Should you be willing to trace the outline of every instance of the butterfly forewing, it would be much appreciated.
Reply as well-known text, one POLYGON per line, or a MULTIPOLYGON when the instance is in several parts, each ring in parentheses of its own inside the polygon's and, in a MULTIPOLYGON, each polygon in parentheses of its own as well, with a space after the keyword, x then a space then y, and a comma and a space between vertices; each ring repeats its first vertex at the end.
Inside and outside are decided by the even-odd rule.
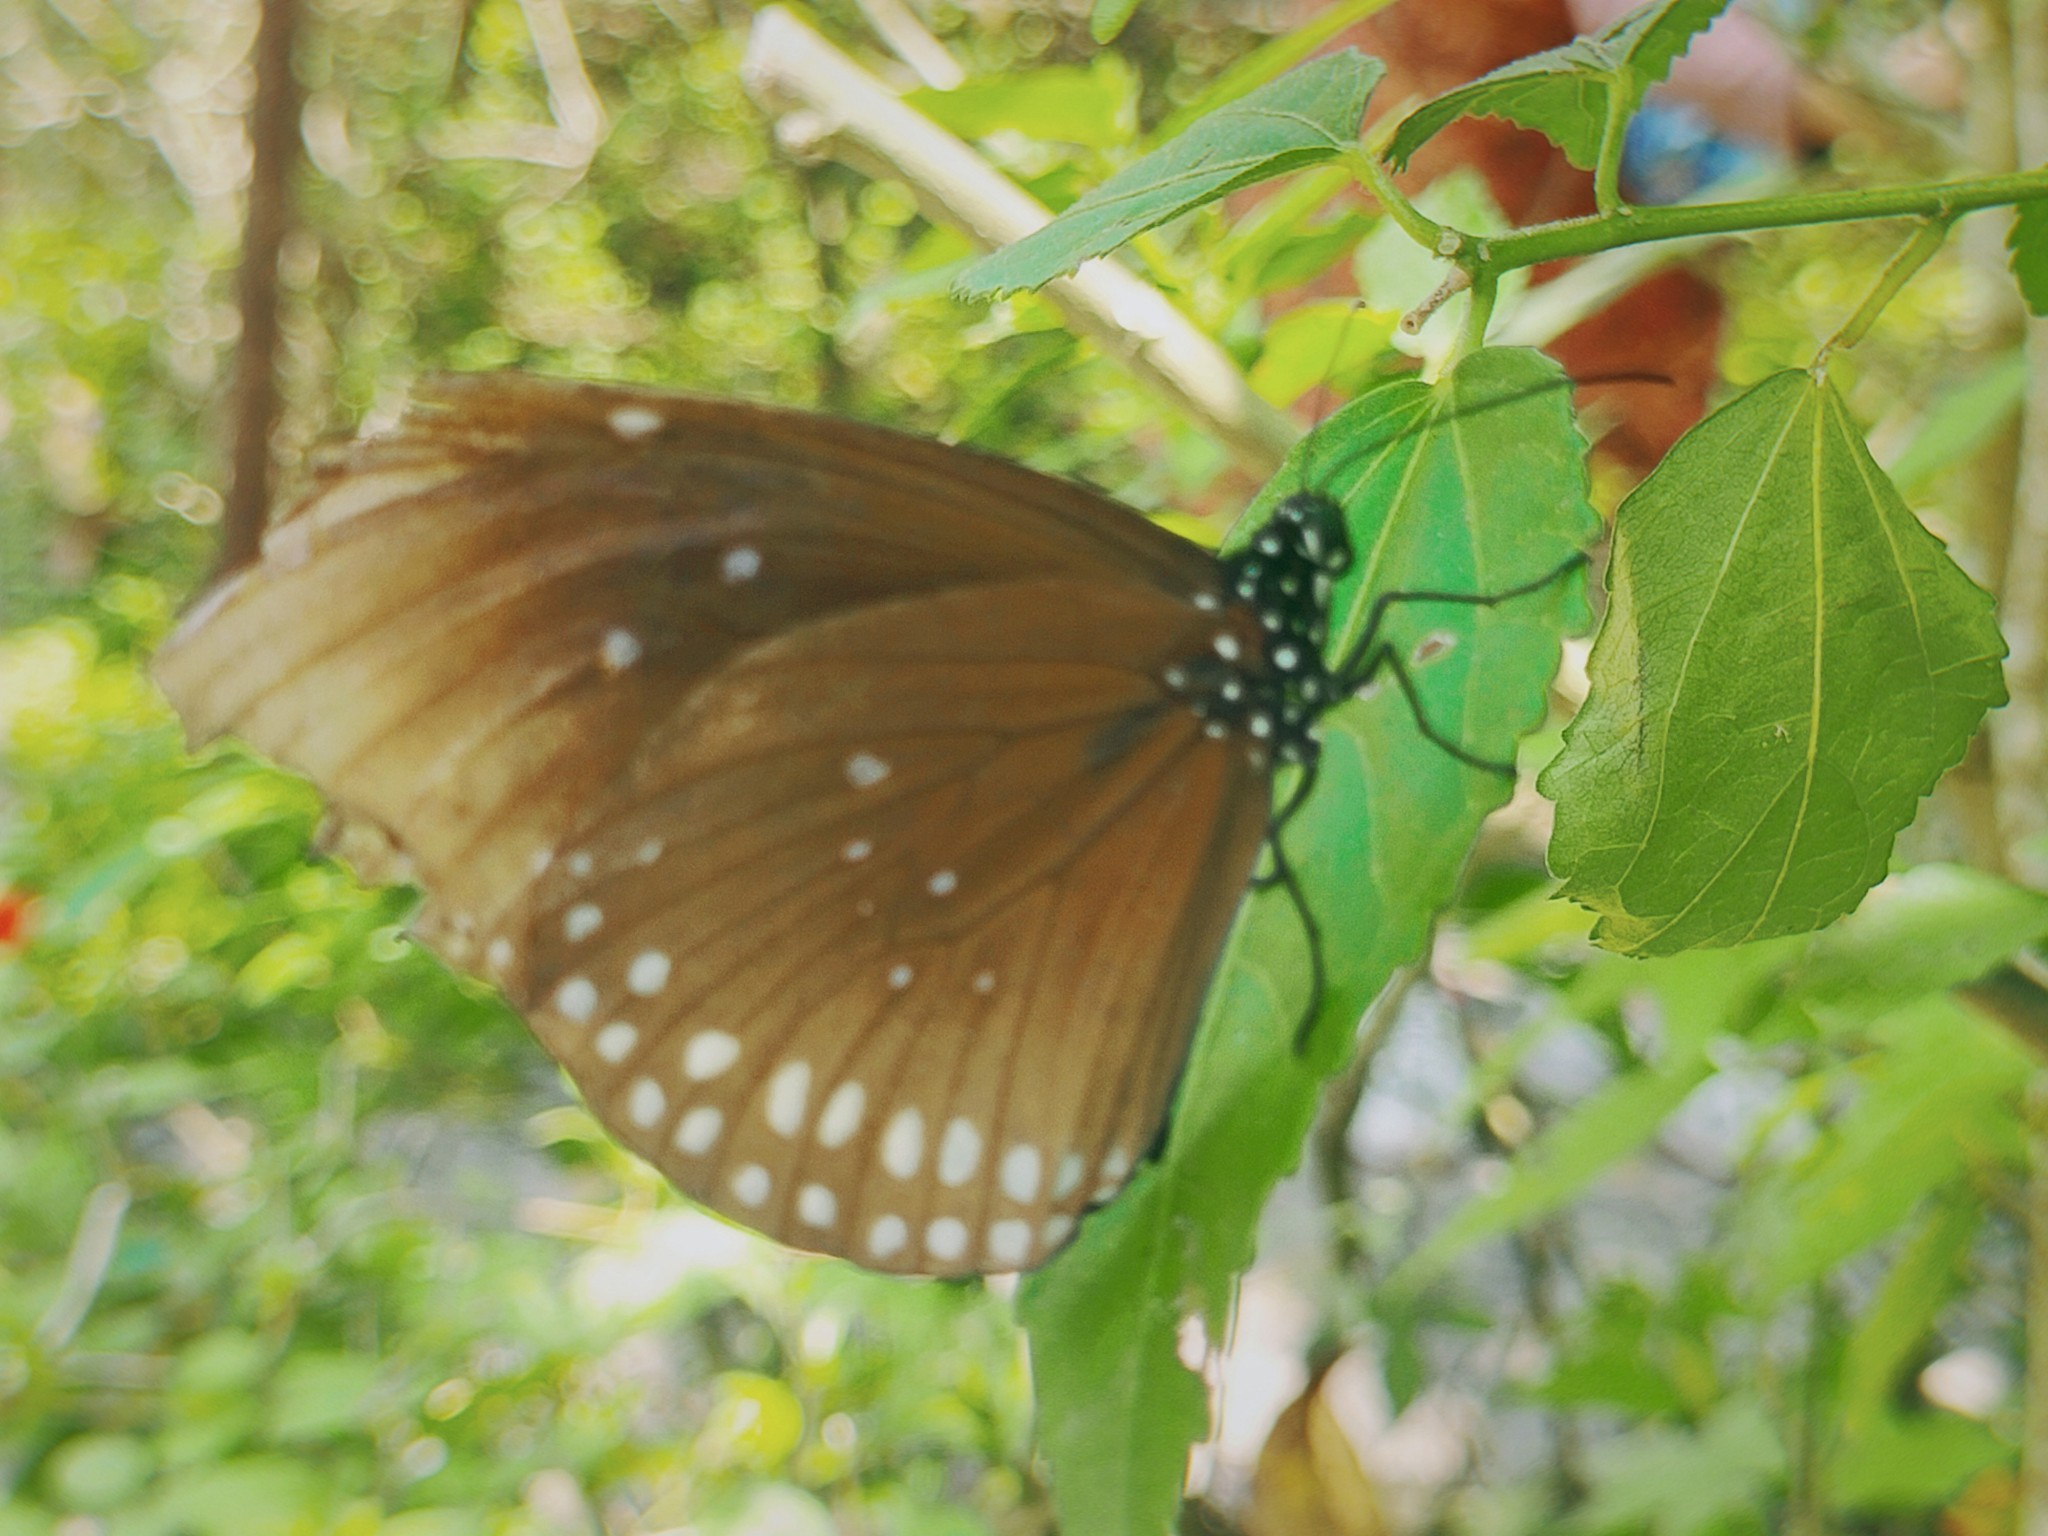
POLYGON ((699 1199, 785 1241, 894 1270, 955 1274, 1038 1263, 1155 1139, 1200 996, 1261 842, 1268 780, 1258 745, 1205 727, 1161 681, 1179 660, 1258 640, 1248 613, 1222 608, 1213 561, 1091 492, 968 453, 828 419, 659 394, 497 377, 450 381, 395 435, 358 445, 271 534, 262 561, 209 598, 164 649, 159 675, 199 737, 229 729, 315 778, 345 812, 375 823, 413 860, 428 897, 420 930, 456 959, 494 972, 612 1131, 699 1199))

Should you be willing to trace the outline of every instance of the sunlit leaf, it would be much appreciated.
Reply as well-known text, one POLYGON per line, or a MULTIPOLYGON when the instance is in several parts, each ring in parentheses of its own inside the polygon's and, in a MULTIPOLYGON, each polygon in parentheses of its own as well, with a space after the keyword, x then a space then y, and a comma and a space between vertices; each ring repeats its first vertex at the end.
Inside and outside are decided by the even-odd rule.
POLYGON ((1030 71, 998 74, 970 80, 950 90, 923 89, 904 99, 950 131, 972 139, 1004 130, 1036 139, 1110 149, 1129 143, 1136 130, 1138 81, 1121 55, 1104 51, 1086 65, 1045 65, 1030 71))
POLYGON ((2048 200, 2039 199, 2019 203, 2007 238, 2011 268, 2029 311, 2037 316, 2048 315, 2048 200))
MULTIPOLYGON (((1296 1164, 1322 1079, 1347 1056, 1356 1019, 1397 968, 1420 954, 1434 913, 1450 896, 1478 825, 1509 789, 1499 776, 1462 765, 1420 737, 1400 690, 1388 686, 1328 717, 1319 788, 1289 835, 1329 956, 1328 992, 1305 1050, 1294 1045, 1306 999, 1302 927, 1285 898, 1270 892, 1248 903, 1225 953, 1182 1084, 1163 1155, 1086 1224, 1076 1243, 1024 1284, 1019 1311, 1031 1333, 1042 1445, 1051 1461, 1065 1536, 1160 1530, 1170 1518, 1182 1484, 1187 1447, 1207 1430, 1207 1389, 1180 1365, 1175 1344, 1185 1316, 1202 1316, 1211 1339, 1221 1339, 1235 1276, 1250 1263, 1256 1217, 1273 1185, 1296 1164)), ((1308 484, 1342 501, 1361 559, 1335 595, 1337 646, 1356 636, 1373 594, 1401 590, 1497 591, 1551 571, 1594 534, 1582 453, 1559 369, 1533 351, 1478 352, 1435 388, 1411 380, 1378 389, 1337 413, 1293 455, 1247 516, 1253 526, 1284 496, 1308 484)), ((1583 612, 1574 580, 1565 580, 1496 607, 1401 603, 1388 622, 1404 654, 1427 634, 1450 642, 1417 681, 1434 726, 1483 756, 1509 757, 1515 737, 1539 719, 1561 632, 1583 612)))
POLYGON ((1588 664, 1592 690, 1541 786, 1559 803, 1550 856, 1566 895, 1599 913, 1594 939, 1622 952, 1652 954, 1811 930, 1850 910, 1884 873, 1895 836, 1942 773, 1959 759, 1987 708, 2004 700, 1992 600, 1957 567, 1878 470, 1833 387, 1805 372, 1782 372, 1695 426, 1619 509, 1609 575, 1610 609, 1588 664))
POLYGON ((958 279, 955 290, 966 298, 987 297, 1038 286, 1120 246, 1135 235, 1237 190, 1341 154, 1353 146, 1366 105, 1385 67, 1352 49, 1314 59, 1194 123, 1186 132, 1124 168, 1034 233, 979 260, 958 279))
POLYGON ((1563 46, 1518 59, 1422 105, 1404 119, 1391 140, 1387 157, 1401 168, 1422 144, 1458 117, 1497 116, 1545 134, 1580 169, 1593 169, 1611 109, 1631 115, 1649 88, 1662 80, 1696 34, 1709 27, 1730 0, 1652 0, 1600 30, 1563 46))

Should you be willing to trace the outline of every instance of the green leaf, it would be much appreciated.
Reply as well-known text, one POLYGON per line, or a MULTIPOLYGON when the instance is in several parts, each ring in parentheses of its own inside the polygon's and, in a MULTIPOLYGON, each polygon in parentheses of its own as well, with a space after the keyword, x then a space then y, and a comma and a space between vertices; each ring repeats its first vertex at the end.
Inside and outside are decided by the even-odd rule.
POLYGON ((1650 1424, 1602 1443, 1587 1454, 1591 1494, 1572 1525, 1579 1530, 1648 1530, 1658 1536, 1687 1536, 1716 1530, 1725 1519, 1763 1512, 1784 1473, 1784 1453, 1779 1432, 1753 1397, 1741 1396, 1728 1398, 1694 1431, 1650 1424))
POLYGON ((1631 116, 1649 88, 1662 80, 1696 34, 1712 24, 1730 0, 1656 0, 1621 17, 1596 34, 1515 61, 1425 103, 1403 120, 1389 144, 1388 158, 1401 169, 1421 145, 1455 119, 1470 116, 1497 116, 1546 135, 1580 169, 1594 169, 1611 111, 1631 116))
POLYGON ((1630 970, 1631 991, 1648 991, 1656 997, 1664 1023, 1662 1050, 1654 1063, 1606 1083, 1571 1108, 1518 1154, 1500 1186, 1458 1208, 1388 1279, 1388 1287, 1405 1293, 1430 1284, 1456 1256, 1478 1241, 1520 1228, 1568 1203, 1610 1167, 1646 1144, 1675 1110, 1714 1071, 1707 1050, 1715 1035, 1738 1032, 1750 1022, 1786 959, 1786 946, 1758 946, 1735 956, 1685 956, 1630 970))
POLYGON ((2037 199, 2018 204, 2007 242, 2012 270, 2028 309, 2035 316, 2048 315, 2048 200, 2037 199))
MULTIPOLYGON (((1330 973, 1317 1028, 1296 1051, 1307 976, 1302 927, 1285 897, 1270 891, 1246 903, 1212 986, 1160 1160, 1143 1168, 1116 1201, 1086 1222, 1076 1243, 1023 1284, 1019 1313, 1031 1333, 1042 1445, 1052 1464, 1062 1530, 1070 1536, 1162 1531, 1173 1516, 1190 1444, 1207 1432, 1206 1388, 1178 1363, 1177 1333, 1192 1313, 1220 1340, 1236 1275, 1250 1263, 1256 1219, 1272 1186, 1296 1165, 1322 1081, 1349 1054, 1355 1021, 1396 969, 1422 952, 1433 914, 1450 896, 1479 822, 1509 791, 1500 777, 1462 765, 1420 737, 1399 689, 1383 688, 1328 716, 1319 785, 1287 839, 1322 929, 1330 973)), ((1342 502, 1360 558, 1334 594, 1338 648, 1360 631, 1373 594, 1409 589, 1502 590, 1555 569, 1597 529, 1561 371, 1534 351, 1480 351, 1437 387, 1404 380, 1354 401, 1299 447, 1247 514, 1240 541, 1289 493, 1308 485, 1342 502)), ((1564 581, 1497 607, 1400 603, 1390 610, 1389 635, 1405 653, 1426 634, 1449 642, 1416 679, 1435 727, 1480 754, 1501 758, 1540 717, 1562 630, 1582 612, 1575 582, 1564 581)))
POLYGON ((955 291, 965 298, 990 297, 1038 286, 1124 244, 1134 236, 1236 190, 1336 156, 1353 148, 1363 112, 1385 66, 1353 50, 1317 58, 1196 122, 1188 131, 1126 167, 1034 233, 975 262, 958 280, 955 291))
POLYGON ((1832 1028, 1851 1027, 1922 996, 1978 979, 2026 946, 2048 938, 2048 897, 1967 867, 1935 864, 1909 870, 1879 885, 1863 908, 1814 941, 1792 980, 1792 997, 1820 1022, 1832 1028))
POLYGON ((1168 115, 1148 137, 1156 143, 1171 139, 1201 118, 1259 88, 1387 6, 1395 0, 1340 0, 1309 20, 1277 34, 1217 76, 1197 96, 1168 115))
POLYGON ((1609 573, 1610 609, 1589 661, 1590 694, 1540 786, 1559 803, 1550 856, 1567 896, 1599 913, 1594 940, 1624 953, 1655 954, 1812 930, 1851 910, 1885 871, 1894 838, 1940 775, 1960 758, 1986 709, 2005 698, 1992 600, 1957 567, 1880 473, 1833 387, 1803 371, 1775 375, 1694 427, 1619 509, 1609 573))
POLYGON ((1259 358, 1250 371, 1249 381, 1254 391, 1273 405, 1287 406, 1327 381, 1342 379, 1371 364, 1385 348, 1400 317, 1394 311, 1365 309, 1349 301, 1331 300, 1299 305, 1276 319, 1267 329, 1259 358))
POLYGON ((1910 492, 1940 471, 1968 459, 2009 427, 2024 399, 2030 370, 2024 351, 2016 346, 1966 382, 1941 389, 1930 403, 1914 437, 1886 471, 1902 492, 1910 492))
POLYGON ((1852 1446, 1884 1423, 1901 1380, 1944 1307, 1965 1282, 1971 1248, 1985 1213, 1975 1198, 1960 1194, 1934 1200, 1898 1249, 1879 1288, 1865 1308, 1846 1344, 1838 1398, 1842 1439, 1852 1446))
POLYGON ((1760 1295, 1778 1297, 1810 1283, 1903 1225, 1926 1195, 2009 1152, 2014 1120, 2010 1105, 2032 1071, 2031 1058, 1996 1026, 1945 997, 1934 995, 1898 1016, 1898 1037, 1889 1048, 1843 1070, 1843 1088, 1854 1088, 1854 1097, 1800 1162, 1748 1186, 1737 1240, 1760 1295))
POLYGON ((1137 8, 1138 0, 1095 0, 1090 17, 1089 29, 1092 40, 1099 45, 1105 45, 1115 40, 1137 8))
MULTIPOLYGON (((1953 1500, 1975 1474, 2012 1459, 2013 1446, 1988 1426, 1944 1411, 1888 1415, 1857 1439, 1836 1446, 1824 1476, 1833 1503, 1846 1511, 1923 1512, 1953 1500)), ((1948 1528, 1966 1529, 1960 1518, 1948 1528)))
POLYGON ((1035 140, 1069 143, 1107 149, 1128 144, 1136 133, 1138 80, 1119 54, 1104 52, 1085 65, 1046 65, 1027 72, 1005 73, 968 81, 950 90, 921 89, 906 96, 905 101, 957 135, 978 139, 1000 131, 1020 133, 1035 140))

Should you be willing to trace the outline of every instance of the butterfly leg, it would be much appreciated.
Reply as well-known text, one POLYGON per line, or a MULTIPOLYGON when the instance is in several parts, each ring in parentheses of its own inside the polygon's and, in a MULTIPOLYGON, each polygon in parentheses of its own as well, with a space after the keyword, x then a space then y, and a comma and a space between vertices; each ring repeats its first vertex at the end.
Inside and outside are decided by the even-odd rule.
POLYGON ((1343 692, 1352 694, 1372 683, 1382 671, 1391 673, 1405 698, 1421 735, 1454 759, 1470 767, 1512 778, 1516 771, 1514 764, 1480 757, 1439 731, 1430 720, 1408 667, 1392 646, 1378 637, 1385 618, 1395 603, 1432 602, 1488 607, 1540 591, 1586 563, 1587 556, 1580 551, 1540 578, 1507 589, 1488 593, 1423 590, 1383 592, 1373 601, 1364 630, 1336 673, 1343 692))
POLYGON ((1271 868, 1255 876, 1251 883, 1253 890, 1284 888, 1301 922, 1310 960, 1310 992, 1303 1016, 1297 1028, 1293 1045, 1298 1055, 1305 1048, 1308 1036, 1320 1011, 1326 988, 1326 975, 1320 929, 1300 883, 1298 873, 1286 855, 1281 838, 1286 827, 1311 797, 1318 775, 1319 762, 1312 757, 1303 767, 1291 792, 1269 819, 1265 842, 1271 857, 1271 868))

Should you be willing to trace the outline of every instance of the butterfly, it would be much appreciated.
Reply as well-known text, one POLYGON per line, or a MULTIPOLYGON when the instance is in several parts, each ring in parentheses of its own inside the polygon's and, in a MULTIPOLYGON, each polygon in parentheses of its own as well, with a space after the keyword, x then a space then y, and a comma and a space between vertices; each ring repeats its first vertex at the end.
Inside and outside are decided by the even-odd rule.
POLYGON ((1316 932, 1279 835, 1312 787, 1323 712, 1388 676, 1404 690, 1425 735, 1464 762, 1508 773, 1435 730, 1380 622, 1393 602, 1494 603, 1553 581, 1555 570, 1502 592, 1383 593, 1342 655, 1327 659, 1332 588, 1354 561, 1340 507, 1311 488, 1284 497, 1250 541, 1220 559, 1093 491, 982 454, 847 421, 729 400, 493 373, 431 384, 397 430, 348 447, 267 534, 260 558, 203 595, 159 653, 156 674, 197 742, 230 732, 314 780, 354 824, 375 829, 426 893, 415 931, 455 965, 480 969, 507 994, 610 1132, 700 1203, 790 1245, 901 1273, 957 1275, 1033 1267, 1063 1246, 1087 1209, 1114 1196, 1159 1134, 1204 992, 1247 886, 1284 885, 1316 932))

